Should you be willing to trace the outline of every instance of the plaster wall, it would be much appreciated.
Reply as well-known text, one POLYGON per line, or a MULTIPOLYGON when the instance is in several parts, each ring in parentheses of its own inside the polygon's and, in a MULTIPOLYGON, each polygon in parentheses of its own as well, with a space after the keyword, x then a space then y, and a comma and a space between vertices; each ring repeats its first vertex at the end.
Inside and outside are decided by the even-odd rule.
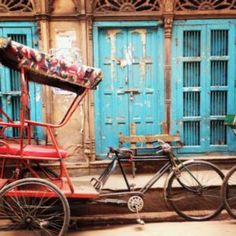
MULTIPOLYGON (((87 105, 86 98, 80 105, 69 121, 66 126, 62 127, 54 131, 59 145, 63 146, 68 152, 70 157, 69 157, 68 161, 74 161, 78 160, 81 161, 85 161, 86 159, 84 155, 84 144, 86 137, 85 132, 88 133, 85 129, 86 121, 88 118, 87 105)), ((61 19, 57 20, 53 20, 49 21, 49 49, 61 47, 64 43, 59 41, 60 35, 64 33, 67 34, 73 38, 72 46, 78 49, 80 54, 81 62, 83 64, 88 64, 87 55, 86 29, 86 25, 85 21, 77 20, 68 20, 61 19)), ((51 112, 47 113, 49 117, 45 117, 46 120, 49 120, 53 123, 58 123, 62 119, 74 97, 75 97, 75 94, 66 92, 61 90, 48 87, 49 91, 46 96, 47 98, 52 99, 46 103, 51 112)), ((73 14, 75 10, 75 6, 73 1, 65 1, 61 0, 56 2, 55 6, 52 8, 54 9, 52 14, 57 15, 65 16, 65 18, 67 14, 73 14)), ((66 44, 65 47, 69 47, 66 44)))

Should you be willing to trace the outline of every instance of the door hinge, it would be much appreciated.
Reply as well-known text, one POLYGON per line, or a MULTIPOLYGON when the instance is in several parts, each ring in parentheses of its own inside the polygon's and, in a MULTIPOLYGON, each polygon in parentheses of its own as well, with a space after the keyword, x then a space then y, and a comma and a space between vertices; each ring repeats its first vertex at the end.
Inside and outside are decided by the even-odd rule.
POLYGON ((0 96, 20 96, 21 95, 21 91, 11 91, 7 92, 0 92, 0 96))
POLYGON ((33 40, 33 43, 34 47, 38 47, 39 45, 39 41, 37 40, 33 40))

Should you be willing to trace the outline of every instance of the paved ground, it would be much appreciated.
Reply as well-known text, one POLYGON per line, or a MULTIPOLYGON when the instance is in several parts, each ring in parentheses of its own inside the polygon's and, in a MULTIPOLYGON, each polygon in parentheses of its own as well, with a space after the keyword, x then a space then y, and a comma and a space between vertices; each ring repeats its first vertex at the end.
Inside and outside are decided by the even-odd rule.
POLYGON ((236 220, 229 220, 225 221, 219 221, 197 222, 173 222, 151 223, 143 225, 129 225, 109 226, 105 226, 98 228, 92 228, 80 229, 77 231, 68 233, 68 236, 113 236, 184 236, 235 236, 236 232, 236 220))
MULTIPOLYGON (((93 227, 89 226, 86 228, 80 228, 73 232, 67 233, 67 236, 235 236, 236 228, 236 220, 222 220, 220 221, 194 222, 166 222, 152 223, 148 223, 144 225, 132 224, 128 224, 115 226, 113 225, 99 226, 93 227)), ((6 232, 0 233, 0 236, 36 236, 32 232, 22 231, 16 231, 14 232, 6 232)))
MULTIPOLYGON (((100 226, 93 227, 93 223, 91 223, 85 227, 80 226, 76 231, 67 233, 68 236, 138 236, 235 236, 236 228, 236 220, 232 220, 228 217, 224 217, 220 216, 213 221, 203 222, 183 222, 182 218, 178 217, 175 212, 166 206, 163 196, 163 189, 167 175, 165 175, 155 184, 155 188, 149 191, 146 196, 145 206, 144 210, 145 214, 153 214, 149 211, 155 211, 155 215, 148 217, 159 223, 148 223, 144 225, 130 224, 122 218, 125 214, 129 213, 127 206, 126 208, 103 205, 104 204, 94 205, 92 204, 88 206, 84 204, 79 205, 75 204, 78 215, 84 215, 91 219, 85 217, 84 221, 92 220, 94 222, 98 221, 94 214, 103 214, 103 220, 107 213, 114 213, 113 217, 107 216, 109 219, 106 224, 104 223, 100 226), (117 223, 116 218, 122 219, 123 224, 116 226, 112 225, 109 221, 113 218, 113 223, 117 223)), ((125 184, 123 180, 121 181, 120 175, 113 175, 105 185, 106 188, 124 189, 125 184)), ((128 176, 130 183, 134 183, 136 187, 142 186, 151 176, 151 174, 141 174, 133 178, 131 174, 128 176)), ((27 232, 7 232, 1 233, 0 231, 0 236, 30 236, 35 234, 27 232)), ((78 182, 78 187, 82 183, 90 182, 89 181, 93 175, 84 175, 79 177, 73 178, 74 183, 78 182)), ((131 215, 129 223, 135 222, 134 214, 131 215)))

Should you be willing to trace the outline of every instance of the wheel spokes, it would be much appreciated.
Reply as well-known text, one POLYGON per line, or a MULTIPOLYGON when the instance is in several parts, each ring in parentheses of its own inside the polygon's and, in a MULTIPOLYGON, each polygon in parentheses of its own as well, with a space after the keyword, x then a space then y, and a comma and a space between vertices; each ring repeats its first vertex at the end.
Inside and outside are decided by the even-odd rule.
POLYGON ((59 189, 48 181, 39 179, 22 179, 6 186, 0 193, 0 199, 3 199, 0 203, 0 208, 7 221, 0 225, 0 231, 23 229, 32 230, 35 235, 56 236, 61 236, 66 232, 69 222, 69 211, 70 213, 68 202, 59 189))

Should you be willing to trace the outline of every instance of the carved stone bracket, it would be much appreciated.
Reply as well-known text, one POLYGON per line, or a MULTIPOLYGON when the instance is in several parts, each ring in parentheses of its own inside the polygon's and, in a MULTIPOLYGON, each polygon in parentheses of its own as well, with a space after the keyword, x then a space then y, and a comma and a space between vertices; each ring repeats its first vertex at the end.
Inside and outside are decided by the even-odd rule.
POLYGON ((174 9, 174 1, 172 0, 165 0, 164 3, 164 10, 165 12, 169 12, 172 13, 174 9))
POLYGON ((34 10, 36 14, 41 12, 40 1, 36 0, 33 0, 34 8, 34 10))
POLYGON ((175 4, 173 0, 165 0, 164 7, 164 26, 165 38, 171 38, 172 32, 173 18, 174 18, 173 14, 174 8, 174 4, 175 4))
POLYGON ((166 15, 164 18, 164 30, 165 38, 171 38, 172 34, 173 20, 173 15, 166 15))
POLYGON ((80 3, 81 5, 80 0, 73 0, 73 2, 75 6, 75 12, 79 14, 80 14, 81 7, 80 3))
POLYGON ((93 16, 91 15, 89 15, 87 19, 88 30, 88 34, 89 40, 91 40, 92 42, 93 38, 93 16))
POLYGON ((48 0, 47 3, 47 13, 51 14, 54 10, 54 1, 56 0, 48 0))
POLYGON ((41 30, 41 26, 40 21, 37 20, 36 23, 37 21, 37 27, 36 31, 37 29, 37 34, 39 38, 40 41, 42 38, 41 32, 42 34, 41 30))

